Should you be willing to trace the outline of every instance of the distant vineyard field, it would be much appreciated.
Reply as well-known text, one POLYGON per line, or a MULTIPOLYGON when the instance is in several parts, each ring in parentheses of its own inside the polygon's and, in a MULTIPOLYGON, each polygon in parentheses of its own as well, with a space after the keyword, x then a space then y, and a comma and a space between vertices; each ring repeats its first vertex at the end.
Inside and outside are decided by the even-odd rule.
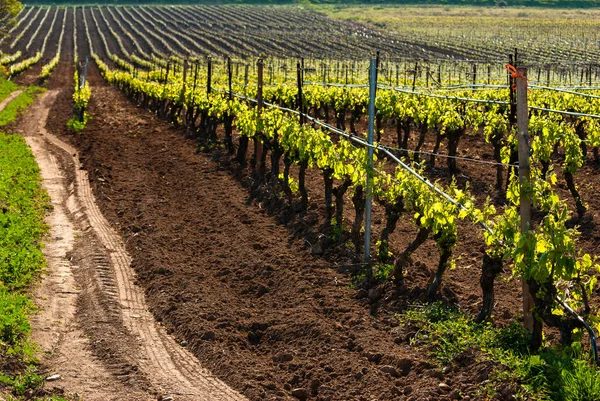
MULTIPOLYGON (((600 1, 596 0, 488 0, 389 0, 385 1, 373 0, 312 0, 308 1, 290 0, 210 0, 189 1, 179 2, 179 4, 265 4, 273 5, 282 4, 306 4, 310 3, 315 4, 358 4, 375 5, 386 4, 409 5, 444 5, 477 6, 526 7, 576 8, 592 8, 600 6, 600 1)), ((72 1, 60 0, 54 1, 42 0, 29 0, 25 4, 72 4, 72 1)), ((116 2, 110 2, 84 1, 79 3, 107 4, 111 5, 120 4, 138 4, 139 2, 132 0, 123 0, 116 2)), ((147 0, 143 3, 152 4, 172 4, 163 0, 147 0)))

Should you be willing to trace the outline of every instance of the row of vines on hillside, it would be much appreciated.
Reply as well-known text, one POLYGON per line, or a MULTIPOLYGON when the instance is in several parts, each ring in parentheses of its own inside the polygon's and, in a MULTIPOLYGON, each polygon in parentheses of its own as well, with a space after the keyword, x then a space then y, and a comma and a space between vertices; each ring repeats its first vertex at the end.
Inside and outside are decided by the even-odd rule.
MULTIPOLYGON (((528 189, 537 209, 545 215, 530 235, 523 236, 519 232, 518 198, 521 191, 517 179, 512 174, 507 190, 508 203, 500 213, 488 203, 480 207, 467 189, 460 189, 453 183, 442 189, 464 206, 460 207, 430 191, 429 185, 400 166, 391 172, 382 159, 374 172, 368 169, 365 148, 357 148, 343 138, 332 140, 330 133, 307 123, 277 107, 260 109, 225 90, 189 90, 196 84, 188 80, 187 68, 179 75, 173 73, 161 81, 136 77, 131 71, 113 70, 96 55, 96 61, 107 81, 117 86, 137 102, 176 124, 185 124, 191 137, 197 138, 202 148, 210 148, 220 140, 217 135, 217 126, 222 125, 224 130, 223 144, 241 165, 245 165, 250 141, 254 142, 254 156, 251 163, 257 185, 274 186, 272 193, 280 193, 300 211, 307 209, 309 197, 305 185, 306 169, 317 168, 323 177, 326 215, 320 247, 335 246, 337 232, 344 227, 343 211, 346 197, 351 197, 355 217, 348 234, 356 250, 360 253, 365 201, 365 177, 369 172, 375 176, 375 196, 385 209, 385 227, 379 240, 378 257, 383 264, 394 263, 389 278, 401 288, 411 254, 430 237, 437 244, 440 254, 438 266, 426 294, 430 300, 437 296, 444 273, 453 264, 452 251, 456 243, 458 220, 465 219, 491 227, 485 234, 486 254, 483 263, 482 276, 491 276, 492 286, 488 288, 479 319, 485 319, 493 312, 493 281, 506 261, 511 261, 514 276, 523 276, 540 285, 547 303, 538 303, 537 313, 546 323, 564 329, 568 340, 573 329, 580 326, 577 320, 566 316, 558 317, 548 305, 554 305, 554 297, 560 293, 574 305, 590 311, 588 300, 594 281, 589 274, 594 259, 586 254, 578 256, 576 245, 577 230, 567 228, 568 208, 555 192, 556 174, 551 170, 534 169, 534 185, 528 189), (411 216, 417 235, 396 258, 390 252, 388 240, 401 216, 411 216), (298 171, 297 183, 299 195, 297 202, 292 190, 291 166, 298 171), (232 135, 234 128, 241 135, 237 149, 233 142, 232 135), (522 249, 535 249, 534 253, 523 254, 522 249), (523 247, 524 241, 530 243, 530 248, 523 247)), ((452 130, 464 130, 467 124, 475 126, 490 111, 462 103, 438 102, 437 106, 441 132, 450 137, 452 130)), ((292 107, 295 98, 291 96, 270 100, 292 107)), ((392 108, 402 108, 405 102, 380 103, 392 108)), ((413 168, 422 173, 425 166, 416 164, 413 168)), ((215 78, 215 86, 227 78, 215 78)), ((580 149, 581 140, 576 141, 574 136, 575 147, 580 149)), ((263 98, 268 99, 269 93, 266 87, 263 98)), ((549 141, 547 146, 556 147, 556 142, 549 141)), ((416 124, 426 124, 423 116, 416 124)), ((583 156, 580 152, 577 157, 580 162, 583 156)), ((546 146, 542 140, 538 146, 546 146)))

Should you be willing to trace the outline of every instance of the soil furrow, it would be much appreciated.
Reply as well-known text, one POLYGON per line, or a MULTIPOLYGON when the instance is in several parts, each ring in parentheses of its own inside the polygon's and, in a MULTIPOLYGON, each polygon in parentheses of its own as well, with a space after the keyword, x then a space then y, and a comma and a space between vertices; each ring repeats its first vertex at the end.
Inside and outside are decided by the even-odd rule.
MULTIPOLYGON (((135 277, 130 267, 131 260, 120 237, 110 226, 95 203, 86 171, 81 169, 75 148, 63 142, 44 129, 52 103, 56 100, 58 91, 49 91, 42 96, 30 111, 23 130, 38 160, 55 209, 49 221, 53 231, 46 248, 49 267, 48 275, 40 288, 47 302, 41 302, 42 313, 34 320, 35 336, 46 353, 44 362, 49 369, 60 369, 65 379, 59 384, 84 395, 88 399, 146 399, 160 395, 174 395, 179 400, 243 400, 244 398, 210 375, 208 371, 200 366, 195 357, 175 343, 154 321, 145 304, 144 295, 135 285, 135 277), (95 315, 95 323, 119 334, 120 343, 107 346, 105 351, 113 353, 129 348, 129 352, 107 359, 108 371, 85 350, 91 345, 81 346, 85 340, 77 318, 83 311, 95 315), (100 381, 117 382, 105 385, 96 383, 93 388, 82 383, 87 379, 75 372, 87 363, 100 381), (77 267, 69 263, 70 258, 89 267, 84 275, 73 274, 77 267), (79 361, 70 369, 62 361, 72 358, 75 353, 79 361), (107 289, 115 286, 117 296, 111 295, 107 289), (86 245, 74 238, 80 235, 85 238, 86 245), (67 231, 65 235, 54 233, 61 228, 67 231), (125 384, 136 384, 131 388, 124 388, 125 384)), ((92 344, 96 354, 100 354, 98 346, 92 344)), ((95 355, 105 360, 107 355, 95 355)))
MULTIPOLYGON (((147 112, 132 105, 124 96, 97 77, 97 69, 90 65, 89 75, 93 94, 89 111, 92 116, 83 135, 65 137, 79 149, 82 164, 89 173, 91 187, 102 212, 123 237, 136 272, 136 280, 143 286, 154 317, 210 370, 250 399, 291 399, 292 389, 313 399, 333 400, 392 399, 412 377, 430 368, 420 355, 405 344, 396 344, 391 332, 397 324, 387 311, 373 311, 367 299, 359 300, 347 277, 334 271, 329 263, 311 255, 302 236, 291 235, 288 228, 279 224, 260 201, 253 202, 235 176, 210 156, 196 152, 194 143, 185 139, 183 134, 147 112), (382 373, 379 365, 402 366, 408 376, 398 378, 382 373)), ((118 292, 123 306, 130 306, 136 294, 121 288, 118 292)), ((112 233, 107 240, 116 264, 123 255, 114 244, 112 233)), ((137 310, 124 310, 123 319, 135 331, 135 322, 128 321, 137 310)), ((437 391, 437 379, 426 381, 423 392, 437 391)), ((155 338, 154 333, 140 332, 147 339, 155 338)), ((183 362, 182 373, 194 372, 183 362)))

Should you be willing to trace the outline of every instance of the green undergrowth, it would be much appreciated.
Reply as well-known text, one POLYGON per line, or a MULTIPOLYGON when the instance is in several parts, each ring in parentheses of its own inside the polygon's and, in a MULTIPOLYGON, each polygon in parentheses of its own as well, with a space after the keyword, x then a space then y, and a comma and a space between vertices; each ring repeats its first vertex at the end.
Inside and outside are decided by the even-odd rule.
MULTIPOLYGON (((35 396, 43 392, 44 379, 36 373, 35 347, 29 339, 30 331, 29 316, 36 310, 30 295, 31 286, 45 266, 41 240, 47 229, 44 219, 46 213, 50 206, 48 195, 41 187, 40 171, 32 154, 23 137, 0 132, 0 400, 12 401, 31 400, 62 401, 66 399, 55 396, 35 396)), ((10 103, 0 114, 0 125, 5 125, 13 121, 34 99, 40 88, 29 88, 10 103)), ((5 98, 15 87, 0 79, 0 96, 5 98)))
POLYGON ((47 229, 43 219, 49 206, 49 198, 40 185, 40 172, 33 156, 23 137, 16 135, 0 133, 0 368, 0 391, 10 390, 15 396, 21 396, 42 383, 33 372, 34 366, 33 347, 29 340, 30 329, 28 315, 34 311, 34 306, 29 296, 29 288, 46 263, 42 251, 41 239, 47 229))
POLYGON ((469 395, 491 400, 498 393, 520 400, 584 401, 600 400, 600 369, 594 366, 592 358, 578 341, 567 347, 548 345, 539 351, 533 353, 528 347, 530 334, 517 322, 512 322, 507 327, 498 328, 489 323, 478 324, 464 314, 452 308, 436 303, 411 310, 398 317, 403 331, 411 333, 410 342, 413 346, 426 353, 432 362, 441 367, 466 370, 485 364, 491 367, 487 382, 481 384, 477 394, 469 395))
POLYGON ((7 98, 10 94, 18 89, 18 87, 14 82, 6 80, 5 78, 0 78, 0 101, 1 101, 7 98))
POLYGON ((67 121, 66 125, 71 129, 76 132, 80 132, 84 130, 88 121, 90 117, 88 113, 86 112, 85 111, 83 121, 78 117, 77 116, 73 116, 72 118, 67 121))
POLYGON ((29 106, 34 102, 36 95, 46 90, 39 87, 31 86, 18 96, 9 103, 0 113, 0 127, 3 127, 12 122, 29 106))

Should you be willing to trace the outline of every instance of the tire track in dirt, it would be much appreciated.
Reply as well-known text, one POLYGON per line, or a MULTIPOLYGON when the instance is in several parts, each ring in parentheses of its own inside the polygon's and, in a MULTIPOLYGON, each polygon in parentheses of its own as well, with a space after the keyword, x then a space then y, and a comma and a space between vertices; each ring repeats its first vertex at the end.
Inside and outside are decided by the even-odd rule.
POLYGON ((49 107, 56 97, 54 93, 49 93, 35 103, 28 111, 28 118, 23 120, 22 128, 27 142, 35 155, 41 171, 42 184, 50 196, 53 209, 46 219, 50 229, 49 235, 44 239, 45 246, 43 250, 47 263, 47 268, 43 275, 42 282, 35 291, 35 297, 39 312, 31 318, 32 338, 39 346, 43 353, 40 358, 44 366, 51 369, 47 374, 60 373, 62 380, 47 384, 48 389, 67 387, 73 394, 85 394, 85 400, 97 401, 126 399, 137 400, 147 399, 143 394, 131 388, 127 389, 98 361, 91 354, 89 340, 80 328, 76 319, 78 297, 83 291, 73 273, 83 267, 71 262, 71 255, 77 243, 77 237, 82 237, 89 227, 85 220, 85 214, 76 198, 73 185, 69 185, 69 176, 65 172, 59 155, 51 150, 41 134, 48 115, 49 107))
MULTIPOLYGON (((246 399, 205 370, 190 352, 180 346, 156 323, 147 308, 142 290, 135 285, 135 276, 130 266, 131 260, 119 235, 113 230, 96 205, 86 171, 80 168, 77 150, 47 132, 44 127, 51 106, 59 91, 49 91, 39 98, 23 125, 25 136, 39 162, 46 187, 52 198, 54 210, 48 221, 52 229, 46 250, 49 267, 47 276, 41 291, 43 313, 33 321, 38 331, 34 337, 49 354, 61 355, 65 345, 72 348, 86 341, 74 326, 76 303, 84 297, 100 312, 100 319, 116 320, 124 326, 129 337, 125 337, 121 348, 132 348, 128 355, 124 355, 122 364, 109 366, 109 371, 118 368, 126 375, 129 370, 139 371, 157 394, 175 396, 177 400, 243 400, 246 399), (79 268, 68 261, 69 257, 80 263, 84 259, 93 266, 92 275, 79 282, 84 288, 79 289, 72 272, 79 268), (104 249, 90 250, 80 261, 76 256, 77 242, 84 242, 96 235, 104 249), (66 164, 71 171, 63 172, 66 164), (81 234, 81 241, 74 240, 81 234)), ((117 392, 107 397, 113 399, 139 399, 133 388, 126 389, 127 398, 123 398, 118 387, 104 387, 105 393, 117 392)), ((101 365, 94 377, 107 376, 101 365)), ((52 365, 64 368, 59 359, 52 365)), ((98 399, 107 399, 106 395, 99 394, 98 399)), ((143 397, 143 388, 138 396, 143 397)), ((85 395, 87 399, 96 399, 85 395)))
POLYGON ((0 103, 0 111, 4 110, 4 109, 7 105, 9 103, 17 97, 22 93, 23 93, 23 90, 18 90, 13 92, 1 102, 0 103))

